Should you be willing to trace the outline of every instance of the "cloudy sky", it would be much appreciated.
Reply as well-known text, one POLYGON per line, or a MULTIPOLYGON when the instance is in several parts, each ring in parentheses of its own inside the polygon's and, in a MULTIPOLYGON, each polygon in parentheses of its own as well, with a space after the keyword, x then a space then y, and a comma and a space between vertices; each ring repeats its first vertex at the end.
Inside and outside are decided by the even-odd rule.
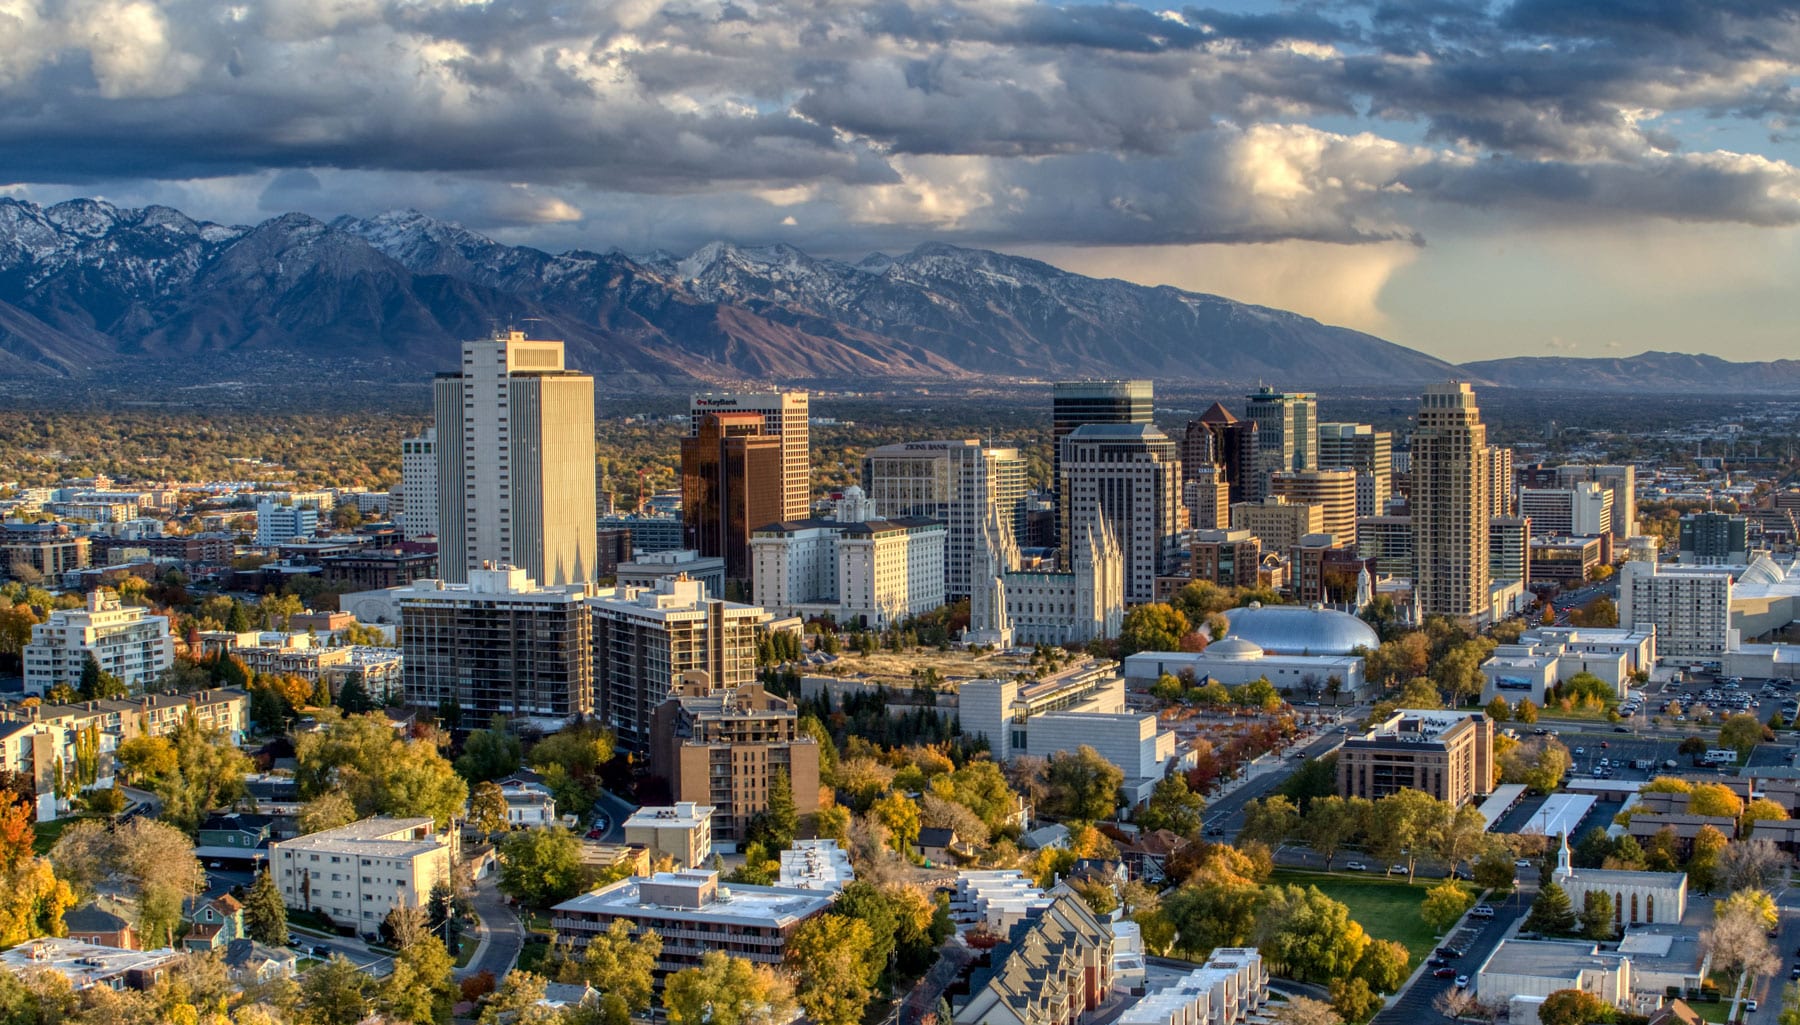
POLYGON ((1460 360, 1510 354, 1622 355, 1656 347, 1755 359, 1799 355, 1800 9, 1790 0, 1319 0, 1307 4, 1230 0, 1216 7, 974 0, 248 0, 0 0, 0 192, 42 202, 93 194, 127 206, 159 201, 214 220, 244 224, 295 208, 323 217, 412 206, 508 241, 544 247, 684 251, 710 239, 792 243, 815 253, 851 256, 939 239, 1036 255, 1082 272, 1188 287, 1290 308, 1460 360))

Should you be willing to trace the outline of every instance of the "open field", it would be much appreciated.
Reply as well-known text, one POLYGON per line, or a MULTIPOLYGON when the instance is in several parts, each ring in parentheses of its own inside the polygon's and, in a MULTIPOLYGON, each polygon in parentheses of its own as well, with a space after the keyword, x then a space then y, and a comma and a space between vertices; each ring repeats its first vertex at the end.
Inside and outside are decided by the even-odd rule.
POLYGON ((1419 917, 1420 906, 1430 885, 1423 881, 1409 885, 1403 877, 1392 879, 1373 874, 1364 877, 1353 873, 1325 873, 1278 869, 1272 873, 1270 883, 1318 887, 1322 892, 1346 905, 1352 917, 1373 938, 1397 941, 1405 945, 1412 955, 1411 965, 1416 966, 1430 956, 1437 944, 1437 937, 1419 917))

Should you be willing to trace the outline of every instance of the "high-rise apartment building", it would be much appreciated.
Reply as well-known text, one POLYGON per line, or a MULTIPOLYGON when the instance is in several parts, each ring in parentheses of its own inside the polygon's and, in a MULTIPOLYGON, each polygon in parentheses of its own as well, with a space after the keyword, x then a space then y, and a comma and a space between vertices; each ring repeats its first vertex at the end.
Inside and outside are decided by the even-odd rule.
POLYGON ((1052 486, 1058 494, 1058 544, 1062 547, 1066 564, 1071 535, 1069 507, 1063 496, 1062 440, 1079 427, 1092 424, 1119 424, 1148 425, 1153 422, 1154 400, 1153 381, 1141 380, 1094 380, 1056 383, 1053 388, 1052 407, 1052 486))
POLYGON ((1525 517, 1496 517, 1490 518, 1489 536, 1490 540, 1490 576, 1493 581, 1519 580, 1528 590, 1531 582, 1530 572, 1532 521, 1525 517))
POLYGON ((1652 563, 1627 562, 1619 575, 1619 625, 1631 631, 1655 630, 1657 654, 1688 659, 1716 659, 1737 646, 1737 632, 1731 626, 1732 574, 1727 568, 1656 565, 1652 563))
POLYGON ((769 618, 762 608, 708 597, 699 581, 664 577, 653 590, 617 589, 599 594, 588 603, 592 619, 592 662, 600 716, 613 730, 622 746, 642 752, 649 742, 652 712, 677 691, 688 674, 698 674, 697 683, 714 690, 733 688, 755 680, 756 629, 769 618))
POLYGON ((990 448, 973 439, 899 443, 878 447, 868 452, 863 464, 864 491, 876 516, 889 519, 920 517, 941 521, 945 529, 944 590, 951 599, 972 594, 971 567, 976 559, 989 509, 996 509, 1017 538, 1024 533, 1025 499, 1027 491, 1025 463, 1016 448, 990 448))
POLYGON ((1255 500, 1261 497, 1255 469, 1257 457, 1257 428, 1254 422, 1239 419, 1216 401, 1199 418, 1187 424, 1182 442, 1183 479, 1191 479, 1194 471, 1207 462, 1223 467, 1223 482, 1229 486, 1229 501, 1255 500))
POLYGON ((437 535, 439 494, 435 427, 430 427, 419 436, 402 439, 402 484, 403 534, 408 540, 437 535))
POLYGON ((1077 428, 1062 439, 1060 495, 1069 515, 1069 532, 1065 534, 1065 547, 1086 530, 1112 531, 1124 560, 1125 601, 1132 604, 1154 601, 1156 576, 1170 573, 1179 555, 1180 534, 1183 528, 1180 466, 1177 445, 1160 430, 1151 424, 1089 424, 1077 428))
POLYGON ((1411 443, 1412 456, 1410 506, 1415 538, 1414 590, 1421 613, 1472 621, 1483 621, 1491 608, 1489 565, 1489 526, 1491 502, 1487 477, 1490 466, 1485 433, 1473 389, 1465 382, 1429 386, 1423 394, 1411 443))
POLYGON ((1265 487, 1270 474, 1280 471, 1305 471, 1319 468, 1318 455, 1317 400, 1315 392, 1281 392, 1265 386, 1247 397, 1246 419, 1257 424, 1257 452, 1256 475, 1265 487))
POLYGON ((1411 515, 1385 515, 1358 519, 1358 557, 1375 562, 1377 573, 1397 577, 1410 578, 1415 568, 1414 549, 1415 541, 1411 515))
POLYGON ((772 519, 798 519, 810 514, 810 395, 804 391, 776 391, 749 393, 710 393, 693 396, 690 403, 690 437, 699 437, 707 413, 757 413, 762 419, 762 434, 779 439, 781 471, 781 513, 772 519))
POLYGON ((757 528, 786 519, 784 501, 784 440, 767 432, 765 413, 753 411, 705 413, 694 435, 681 441, 682 518, 687 547, 706 557, 725 559, 727 581, 748 582, 751 578, 750 536, 757 528))
POLYGON ((1490 515, 1496 517, 1512 517, 1520 515, 1518 507, 1518 489, 1515 483, 1513 448, 1501 446, 1489 446, 1490 515))
POLYGON ((53 610, 46 621, 31 627, 30 640, 21 648, 25 693, 41 695, 59 683, 78 686, 90 654, 103 670, 118 678, 135 693, 150 687, 173 663, 173 649, 169 617, 150 614, 148 609, 123 605, 115 592, 101 588, 89 593, 84 608, 53 610))
POLYGON ((1261 547, 1259 539, 1248 529, 1198 529, 1192 534, 1191 553, 1191 578, 1196 581, 1206 581, 1225 587, 1253 588, 1257 586, 1261 547))
POLYGON ((421 579, 397 593, 400 612, 403 687, 408 706, 457 709, 466 724, 484 725, 495 715, 569 721, 593 712, 592 624, 584 603, 593 586, 575 583, 540 588, 523 568, 472 569, 463 584, 421 579))
POLYGON ((1321 531, 1333 535, 1335 545, 1354 549, 1357 533, 1357 475, 1354 470, 1342 468, 1307 471, 1279 471, 1270 475, 1271 493, 1297 505, 1313 504, 1321 507, 1321 531))
POLYGON ((483 566, 515 566, 548 588, 594 581, 597 545, 594 378, 565 367, 563 342, 528 339, 517 330, 462 344, 460 371, 439 375, 434 384, 434 420, 438 494, 439 570, 448 582, 462 582, 483 566))
POLYGON ((692 680, 684 682, 653 711, 649 752, 652 772, 668 780, 675 799, 714 806, 713 836, 726 841, 743 840, 753 819, 767 810, 769 795, 780 774, 787 773, 796 809, 802 816, 818 812, 820 797, 818 744, 800 728, 798 712, 792 701, 768 693, 756 682, 709 690, 692 680))
POLYGON ((1348 468, 1356 473, 1357 517, 1384 515, 1392 490, 1392 436, 1390 432, 1376 430, 1368 424, 1332 422, 1319 424, 1318 466, 1323 469, 1348 468))

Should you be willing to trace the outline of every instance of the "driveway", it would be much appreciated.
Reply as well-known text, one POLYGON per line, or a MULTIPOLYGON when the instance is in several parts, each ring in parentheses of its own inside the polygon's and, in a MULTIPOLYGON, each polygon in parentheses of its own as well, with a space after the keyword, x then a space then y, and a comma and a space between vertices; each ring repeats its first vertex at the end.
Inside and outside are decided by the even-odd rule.
POLYGON ((458 979, 488 970, 497 979, 503 978, 514 966, 523 947, 525 930, 518 916, 504 902, 497 889, 497 876, 491 875, 477 883, 471 902, 479 921, 477 932, 479 943, 476 954, 468 966, 457 971, 458 979))

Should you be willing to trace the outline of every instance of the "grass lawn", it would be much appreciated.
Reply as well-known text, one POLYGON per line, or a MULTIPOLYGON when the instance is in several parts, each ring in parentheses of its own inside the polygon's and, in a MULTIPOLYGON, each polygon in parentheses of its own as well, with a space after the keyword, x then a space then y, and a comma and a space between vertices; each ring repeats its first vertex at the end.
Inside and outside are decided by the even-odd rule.
POLYGON ((67 827, 76 822, 83 821, 87 816, 71 816, 64 818, 35 824, 34 850, 37 855, 46 855, 67 827))
POLYGON ((1371 937, 1401 942, 1410 951, 1414 967, 1430 957, 1437 944, 1437 937, 1419 917, 1420 904, 1433 881, 1408 884, 1404 879, 1349 873, 1326 873, 1276 869, 1271 876, 1270 883, 1315 886, 1328 896, 1345 904, 1351 915, 1371 937))

